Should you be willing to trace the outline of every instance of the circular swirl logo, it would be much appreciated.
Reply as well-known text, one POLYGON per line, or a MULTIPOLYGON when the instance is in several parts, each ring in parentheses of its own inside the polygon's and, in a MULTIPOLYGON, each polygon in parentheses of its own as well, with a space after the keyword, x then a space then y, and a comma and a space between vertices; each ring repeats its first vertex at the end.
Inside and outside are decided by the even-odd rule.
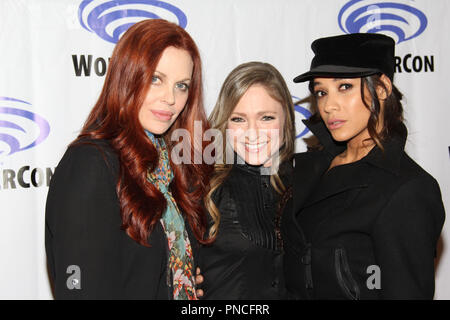
POLYGON ((296 130, 296 139, 300 138, 307 134, 310 130, 305 126, 301 120, 306 119, 307 119, 311 116, 311 112, 306 108, 297 103, 300 99, 298 97, 292 96, 294 103, 295 118, 296 130))
POLYGON ((50 126, 47 120, 35 113, 22 108, 28 108, 32 105, 25 101, 7 97, 0 97, 0 155, 9 155, 35 147, 47 138, 50 132, 50 126))
POLYGON ((187 17, 180 9, 166 2, 153 0, 83 0, 80 5, 78 11, 78 16, 81 26, 85 29, 96 34, 101 38, 112 43, 117 43, 121 35, 129 29, 133 24, 146 19, 157 19, 162 18, 176 23, 184 29, 187 24, 187 17))
POLYGON ((345 4, 340 11, 338 17, 339 26, 342 31, 346 33, 385 33, 394 38, 399 43, 418 37, 426 28, 428 23, 427 18, 423 12, 409 5, 410 1, 391 1, 387 2, 370 0, 352 0, 345 4))

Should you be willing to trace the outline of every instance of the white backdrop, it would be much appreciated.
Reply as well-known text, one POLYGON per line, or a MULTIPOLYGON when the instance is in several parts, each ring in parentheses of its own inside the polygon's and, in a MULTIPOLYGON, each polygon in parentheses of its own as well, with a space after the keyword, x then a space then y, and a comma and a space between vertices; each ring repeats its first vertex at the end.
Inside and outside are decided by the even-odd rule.
MULTIPOLYGON (((104 78, 105 69, 114 46, 113 32, 127 23, 134 23, 152 14, 180 24, 189 32, 197 43, 203 59, 205 99, 208 113, 212 110, 221 85, 227 74, 240 63, 257 60, 271 63, 283 74, 294 98, 304 99, 309 94, 305 84, 294 84, 291 79, 308 69, 312 55, 310 44, 315 38, 352 32, 382 32, 397 39, 398 66, 395 82, 405 95, 405 114, 409 135, 407 150, 412 157, 439 181, 446 209, 450 209, 450 147, 448 89, 450 46, 448 41, 450 5, 449 0, 390 0, 322 0, 229 0, 225 1, 193 0, 0 0, 0 220, 0 299, 52 299, 46 269, 44 241, 44 215, 48 182, 66 147, 77 135, 88 113, 98 97, 104 78)), ((444 225, 436 283, 436 299, 450 299, 450 265, 449 241, 450 230, 444 225)), ((296 114, 299 152, 306 149, 302 140, 305 127, 300 122, 307 114, 307 105, 298 105, 296 114)))

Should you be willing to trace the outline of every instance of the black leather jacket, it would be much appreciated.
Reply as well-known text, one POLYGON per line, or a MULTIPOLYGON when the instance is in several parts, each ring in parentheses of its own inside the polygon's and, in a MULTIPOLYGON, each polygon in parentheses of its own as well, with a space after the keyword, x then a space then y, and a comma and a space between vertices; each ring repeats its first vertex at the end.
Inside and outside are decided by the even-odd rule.
MULTIPOLYGON (((221 214, 221 219, 218 235, 215 242, 209 246, 200 247, 200 266, 205 279, 203 286, 205 294, 204 299, 281 299, 285 297, 285 288, 282 267, 282 246, 277 236, 279 232, 279 221, 277 217, 280 196, 270 184, 270 176, 262 174, 262 168, 243 164, 234 166, 225 181, 216 191, 212 197, 221 214)), ((285 186, 289 187, 292 168, 291 163, 285 163, 280 166, 280 175, 285 186)))

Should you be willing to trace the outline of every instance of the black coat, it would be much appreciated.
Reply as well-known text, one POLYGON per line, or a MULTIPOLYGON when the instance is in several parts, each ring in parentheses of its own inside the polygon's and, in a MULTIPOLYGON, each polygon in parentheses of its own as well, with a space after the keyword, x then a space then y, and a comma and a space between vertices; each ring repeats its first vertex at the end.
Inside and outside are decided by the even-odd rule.
POLYGON ((384 153, 375 146, 365 158, 353 163, 334 167, 327 172, 333 158, 346 148, 334 142, 322 122, 314 124, 304 121, 324 146, 324 150, 297 154, 295 159, 293 200, 289 204, 283 217, 282 232, 285 248, 284 264, 287 288, 292 299, 432 299, 434 294, 434 261, 436 246, 443 224, 445 215, 439 187, 435 179, 414 162, 404 151, 406 132, 387 141, 384 153))
MULTIPOLYGON (((223 184, 216 189, 212 198, 219 210, 221 217, 218 233, 215 241, 210 245, 200 247, 200 266, 205 280, 202 286, 205 293, 204 299, 251 300, 266 300, 281 299, 285 297, 285 287, 283 279, 282 258, 282 251, 278 240, 279 224, 276 219, 280 197, 270 183, 270 176, 261 173, 261 168, 244 164, 235 164, 223 184)), ((291 182, 292 165, 286 162, 280 168, 280 175, 286 188, 291 182)))
MULTIPOLYGON (((171 280, 167 273, 168 241, 161 225, 157 223, 149 238, 150 247, 143 246, 131 239, 121 228, 120 204, 115 190, 119 172, 118 158, 107 141, 97 140, 91 143, 68 148, 53 175, 48 194, 46 208, 46 219, 45 242, 50 279, 53 284, 55 298, 60 299, 172 299, 171 280), (71 283, 76 273, 68 268, 73 265, 78 266, 81 274, 80 289, 74 288, 66 283, 68 279, 71 283)), ((194 253, 198 245, 186 223, 194 253)))

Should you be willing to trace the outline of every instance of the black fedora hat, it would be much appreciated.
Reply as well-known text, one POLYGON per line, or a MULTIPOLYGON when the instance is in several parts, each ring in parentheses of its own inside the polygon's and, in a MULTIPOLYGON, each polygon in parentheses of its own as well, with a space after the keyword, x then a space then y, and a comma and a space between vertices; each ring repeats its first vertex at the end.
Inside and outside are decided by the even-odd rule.
POLYGON ((294 82, 302 82, 311 80, 315 77, 324 77, 347 78, 363 77, 375 74, 382 73, 389 77, 392 81, 395 68, 395 56, 394 52, 395 42, 392 38, 382 34, 360 33, 355 33, 317 39, 312 43, 311 47, 315 55, 311 63, 310 71, 302 74, 294 78, 294 82))

